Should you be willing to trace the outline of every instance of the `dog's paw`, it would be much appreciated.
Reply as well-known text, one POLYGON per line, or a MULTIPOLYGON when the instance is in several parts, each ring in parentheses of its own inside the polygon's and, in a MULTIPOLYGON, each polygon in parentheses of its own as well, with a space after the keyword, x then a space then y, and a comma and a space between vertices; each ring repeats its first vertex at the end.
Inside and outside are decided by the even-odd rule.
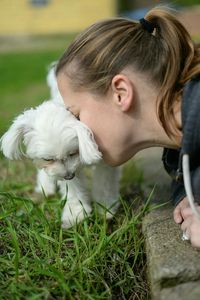
POLYGON ((92 209, 90 205, 88 204, 84 204, 84 207, 82 203, 66 203, 62 216, 62 227, 63 229, 67 229, 80 222, 86 218, 91 213, 92 209))

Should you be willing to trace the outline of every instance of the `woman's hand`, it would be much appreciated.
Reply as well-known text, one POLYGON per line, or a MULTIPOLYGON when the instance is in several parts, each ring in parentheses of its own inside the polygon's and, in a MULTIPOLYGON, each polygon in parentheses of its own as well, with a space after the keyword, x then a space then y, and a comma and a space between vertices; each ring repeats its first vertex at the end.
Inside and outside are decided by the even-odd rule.
MULTIPOLYGON (((195 215, 190 207, 186 207, 181 210, 181 213, 184 220, 181 225, 181 229, 190 240, 191 243, 193 247, 200 249, 200 219, 195 215)), ((200 213, 200 206, 196 206, 197 209, 200 213)))
POLYGON ((175 223, 179 224, 182 223, 183 219, 184 221, 183 214, 183 210, 186 208, 190 207, 189 203, 187 199, 187 197, 185 197, 176 207, 174 210, 173 215, 175 223))
MULTIPOLYGON (((173 214, 174 216, 174 221, 179 224, 182 223, 181 228, 182 230, 189 239, 193 247, 200 249, 200 219, 195 215, 190 207, 190 206, 186 196, 176 207, 173 214)), ((200 213, 200 206, 197 206, 197 208, 200 213)))

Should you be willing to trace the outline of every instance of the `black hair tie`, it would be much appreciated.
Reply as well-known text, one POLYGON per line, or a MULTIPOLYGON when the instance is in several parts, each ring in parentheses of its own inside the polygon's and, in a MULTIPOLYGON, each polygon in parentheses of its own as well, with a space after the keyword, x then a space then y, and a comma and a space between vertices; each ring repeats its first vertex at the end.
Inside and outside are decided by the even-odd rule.
POLYGON ((138 21, 141 23, 141 24, 143 28, 144 29, 148 31, 149 33, 153 33, 153 32, 155 28, 155 24, 151 22, 146 20, 146 19, 143 18, 138 21))

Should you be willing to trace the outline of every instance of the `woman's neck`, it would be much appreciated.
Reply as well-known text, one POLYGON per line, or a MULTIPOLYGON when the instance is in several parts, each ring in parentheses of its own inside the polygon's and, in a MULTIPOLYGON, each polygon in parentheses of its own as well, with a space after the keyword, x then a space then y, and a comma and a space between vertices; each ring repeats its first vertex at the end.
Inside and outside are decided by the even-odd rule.
MULTIPOLYGON (((136 130, 133 131, 133 135, 132 139, 133 143, 133 147, 135 153, 146 148, 159 146, 160 147, 174 148, 175 149, 180 147, 181 145, 182 134, 180 130, 174 131, 175 133, 174 137, 169 137, 165 131, 161 123, 158 118, 157 109, 157 103, 158 91, 151 85, 141 80, 142 79, 137 77, 133 79, 137 88, 137 109, 133 112, 135 125, 136 130)), ((180 103, 177 103, 174 108, 174 114, 176 122, 179 128, 181 128, 181 114, 180 103)))

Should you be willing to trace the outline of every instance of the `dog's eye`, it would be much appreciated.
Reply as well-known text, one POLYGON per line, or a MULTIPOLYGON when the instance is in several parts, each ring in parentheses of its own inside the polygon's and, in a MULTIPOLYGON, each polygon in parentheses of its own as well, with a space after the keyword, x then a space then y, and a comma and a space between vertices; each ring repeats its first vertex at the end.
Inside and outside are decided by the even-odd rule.
POLYGON ((69 152, 69 157, 74 157, 72 156, 78 155, 78 151, 70 153, 69 152))
POLYGON ((43 158, 44 161, 49 161, 47 162, 55 161, 53 159, 49 159, 43 158))

